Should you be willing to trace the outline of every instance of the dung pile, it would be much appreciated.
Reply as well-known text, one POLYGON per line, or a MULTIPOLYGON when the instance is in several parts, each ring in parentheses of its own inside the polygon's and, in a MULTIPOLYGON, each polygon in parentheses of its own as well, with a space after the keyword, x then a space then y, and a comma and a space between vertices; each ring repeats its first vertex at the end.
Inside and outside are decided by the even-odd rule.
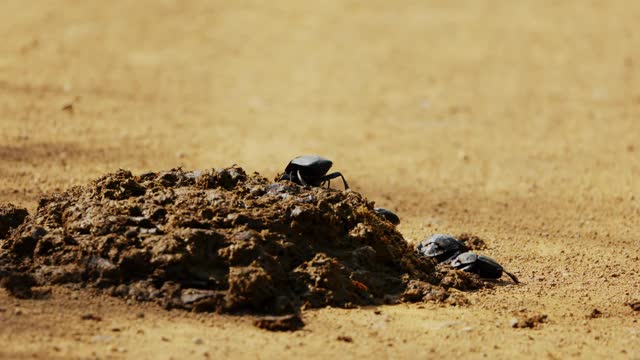
POLYGON ((470 281, 436 271, 432 261, 417 256, 393 225, 374 214, 373 204, 356 192, 304 187, 285 181, 272 183, 258 174, 248 175, 239 166, 223 169, 189 172, 180 169, 137 176, 123 170, 102 177, 89 184, 41 199, 37 212, 29 216, 0 242, 0 278, 10 279, 27 274, 39 285, 71 283, 104 290, 113 295, 143 301, 156 301, 169 308, 176 307, 198 311, 243 312, 278 314, 295 312, 302 307, 338 306, 344 307, 448 297, 447 291, 437 285, 442 281, 450 286, 470 281))

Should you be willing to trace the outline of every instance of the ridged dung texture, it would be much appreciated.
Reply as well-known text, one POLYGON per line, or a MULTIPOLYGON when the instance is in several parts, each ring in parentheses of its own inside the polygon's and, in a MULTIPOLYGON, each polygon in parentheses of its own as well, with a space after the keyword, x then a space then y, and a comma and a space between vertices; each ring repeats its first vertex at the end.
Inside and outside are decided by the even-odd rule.
POLYGON ((402 294, 409 288, 412 296, 403 296, 408 301, 449 297, 437 284, 444 280, 456 284, 437 271, 430 260, 419 258, 393 225, 375 214, 373 204, 357 192, 299 186, 286 181, 272 182, 257 174, 247 175, 241 167, 231 168, 189 172, 180 169, 137 176, 123 170, 103 176, 90 184, 41 199, 38 210, 1 241, 0 263, 5 278, 17 274, 31 274, 38 285, 73 283, 105 290, 114 295, 142 301, 157 301, 165 306, 217 312, 292 313, 303 307, 339 306, 346 307, 403 301, 402 294))

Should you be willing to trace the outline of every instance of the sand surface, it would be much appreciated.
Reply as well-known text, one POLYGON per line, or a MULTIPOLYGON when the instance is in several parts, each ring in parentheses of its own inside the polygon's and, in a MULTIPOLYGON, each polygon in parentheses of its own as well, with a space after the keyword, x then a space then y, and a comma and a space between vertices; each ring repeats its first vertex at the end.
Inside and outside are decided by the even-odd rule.
POLYGON ((270 1, 39 1, 5 0, 0 8, 0 200, 34 209, 42 194, 81 184, 122 167, 137 173, 173 168, 200 169, 234 165, 272 177, 295 155, 317 153, 334 160, 334 169, 344 173, 353 189, 400 214, 402 235, 414 243, 435 232, 477 234, 488 241, 487 253, 523 280, 521 286, 503 286, 468 294, 470 306, 404 305, 348 310, 332 308, 305 312, 306 328, 295 333, 271 333, 254 327, 250 318, 162 310, 159 306, 133 304, 89 292, 54 287, 51 300, 15 300, 0 290, 0 358, 137 358, 141 359, 321 357, 430 358, 640 358, 640 314, 624 303, 640 298, 640 37, 640 5, 626 1, 270 1), (548 314, 548 321, 535 329, 512 329, 513 317, 548 314), (102 320, 81 320, 88 312, 102 320))

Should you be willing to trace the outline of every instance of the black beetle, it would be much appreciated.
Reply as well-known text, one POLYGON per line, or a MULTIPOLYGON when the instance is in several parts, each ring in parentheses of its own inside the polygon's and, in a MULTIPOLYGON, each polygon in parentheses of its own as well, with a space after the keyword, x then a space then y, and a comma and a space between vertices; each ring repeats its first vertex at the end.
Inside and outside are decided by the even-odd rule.
POLYGON ((379 216, 387 220, 392 223, 392 224, 397 225, 401 222, 399 218, 396 214, 389 210, 384 208, 382 208, 376 207, 378 208, 374 208, 374 212, 379 216))
POLYGON ((451 235, 441 234, 436 234, 422 241, 417 245, 416 249, 418 253, 424 256, 434 258, 439 262, 443 262, 451 259, 459 254, 467 251, 467 247, 451 235))
POLYGON ((321 186, 326 182, 328 188, 330 185, 330 180, 338 177, 342 178, 345 190, 350 188, 349 187, 343 175, 339 172, 327 173, 333 164, 331 160, 326 159, 316 155, 307 155, 297 157, 290 161, 279 180, 288 180, 300 185, 321 186))
POLYGON ((451 266, 454 268, 474 273, 482 278, 497 279, 501 277, 503 273, 507 274, 517 285, 519 281, 515 275, 508 272, 499 264, 494 260, 488 257, 482 255, 478 255, 472 252, 466 252, 459 255, 451 261, 451 266))

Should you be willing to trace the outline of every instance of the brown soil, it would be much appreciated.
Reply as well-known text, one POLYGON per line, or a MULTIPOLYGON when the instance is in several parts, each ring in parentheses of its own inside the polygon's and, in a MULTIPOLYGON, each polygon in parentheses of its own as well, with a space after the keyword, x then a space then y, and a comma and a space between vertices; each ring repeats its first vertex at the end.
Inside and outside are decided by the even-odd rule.
POLYGON ((41 299, 17 299, 0 289, 0 358, 235 358, 315 357, 446 358, 639 358, 640 250, 640 144, 639 5, 628 1, 444 1, 319 1, 58 1, 6 0, 0 18, 0 204, 13 203, 35 213, 39 198, 53 191, 64 191, 125 167, 135 174, 172 168, 201 169, 238 165, 272 179, 294 156, 315 153, 331 158, 355 191, 400 215, 399 231, 412 245, 433 233, 473 233, 487 242, 481 253, 494 258, 523 282, 517 286, 496 286, 464 293, 468 306, 450 306, 439 303, 387 305, 345 309, 330 307, 303 311, 304 330, 273 333, 255 327, 252 316, 192 313, 113 297, 93 289, 70 289, 57 285, 34 287, 41 299), (546 314, 548 321, 534 328, 513 328, 511 319, 546 314), (102 320, 81 320, 89 313, 102 320), (592 319, 593 308, 602 314, 592 319))

